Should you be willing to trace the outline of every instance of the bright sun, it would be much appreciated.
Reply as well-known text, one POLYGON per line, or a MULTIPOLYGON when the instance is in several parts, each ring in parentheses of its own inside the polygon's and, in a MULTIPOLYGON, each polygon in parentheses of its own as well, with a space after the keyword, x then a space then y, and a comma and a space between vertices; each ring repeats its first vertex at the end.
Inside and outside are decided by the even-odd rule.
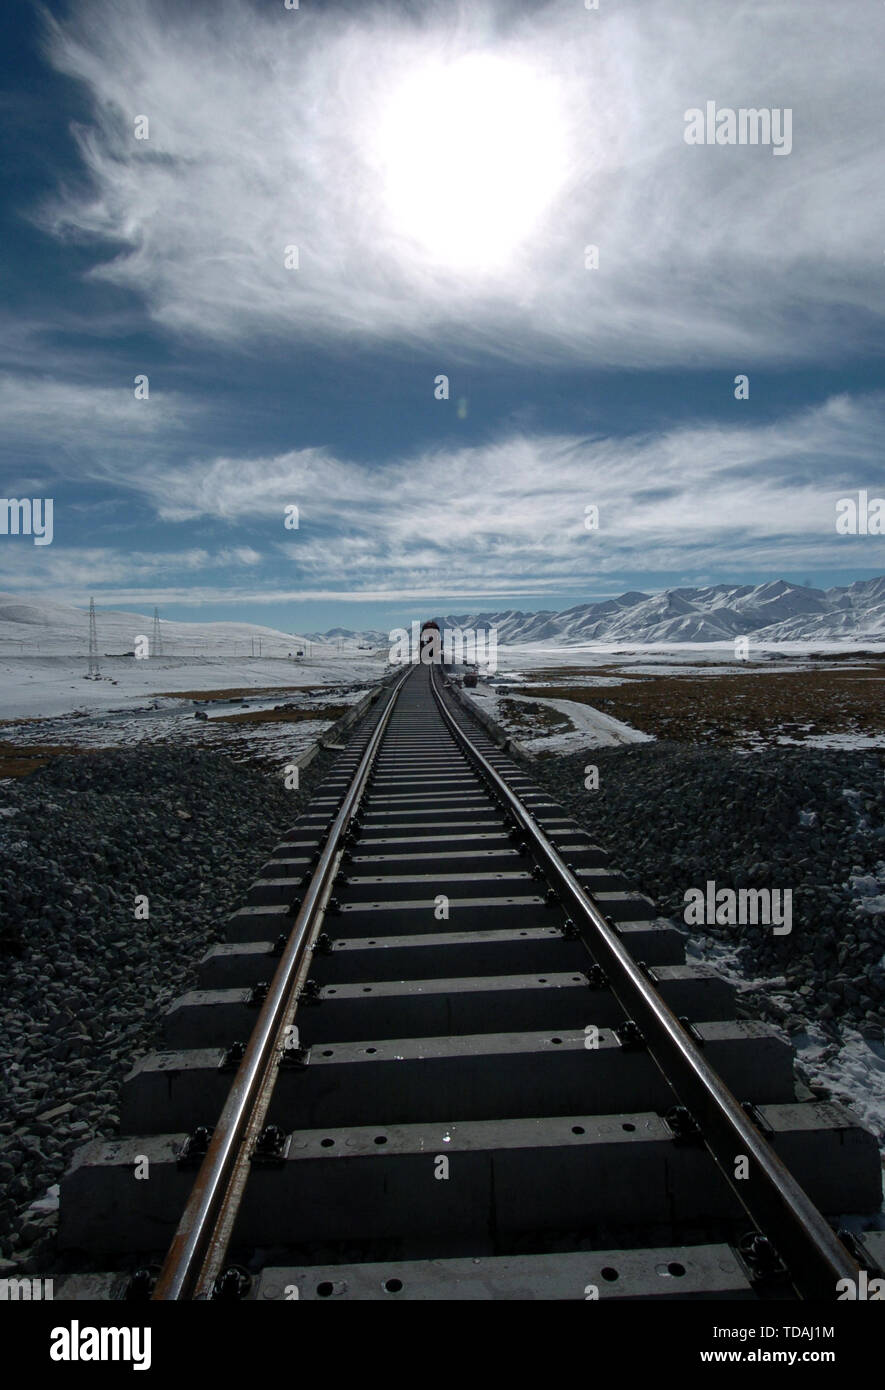
POLYGON ((381 120, 377 153, 383 169, 388 211, 395 229, 418 243, 432 262, 461 271, 480 271, 503 267, 515 249, 528 239, 565 179, 565 144, 562 120, 554 88, 528 65, 480 54, 417 69, 393 94, 381 120))

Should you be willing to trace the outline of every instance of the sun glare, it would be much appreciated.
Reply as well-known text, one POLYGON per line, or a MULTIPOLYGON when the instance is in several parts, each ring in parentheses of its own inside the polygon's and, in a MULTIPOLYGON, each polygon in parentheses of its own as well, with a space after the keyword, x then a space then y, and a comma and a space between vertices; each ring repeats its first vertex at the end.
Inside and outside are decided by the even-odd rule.
POLYGON ((563 124, 553 84, 527 65, 487 55, 472 55, 418 69, 394 92, 380 123, 378 146, 388 212, 395 231, 416 241, 431 262, 462 271, 483 271, 501 267, 530 236, 563 183, 565 171, 563 124))

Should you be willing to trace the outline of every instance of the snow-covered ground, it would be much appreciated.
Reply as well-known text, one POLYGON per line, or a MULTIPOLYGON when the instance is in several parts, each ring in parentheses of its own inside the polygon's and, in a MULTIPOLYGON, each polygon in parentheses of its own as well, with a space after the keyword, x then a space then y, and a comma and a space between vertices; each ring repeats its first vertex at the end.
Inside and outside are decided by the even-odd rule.
MULTIPOLYGON (((334 633, 328 642, 246 623, 187 623, 158 620, 143 613, 96 612, 100 679, 87 679, 89 616, 82 608, 0 593, 0 740, 94 747, 199 735, 204 743, 230 736, 265 750, 300 748, 323 731, 319 720, 211 726, 215 718, 239 707, 240 691, 253 713, 291 699, 303 709, 318 702, 304 687, 327 689, 331 703, 341 705, 357 698, 388 671, 388 650, 377 634, 334 633), (194 726, 192 700, 212 691, 232 692, 236 699, 226 708, 208 705, 209 719, 194 726)), ((751 643, 749 661, 736 660, 733 642, 583 642, 572 639, 521 641, 499 646, 496 672, 484 671, 473 698, 533 751, 559 754, 646 740, 653 735, 580 701, 516 693, 533 677, 548 684, 554 671, 560 683, 584 688, 613 687, 640 676, 699 676, 714 680, 740 671, 760 678, 779 671, 819 671, 827 665, 810 652, 838 654, 840 671, 854 669, 851 641, 751 643), (512 699, 531 718, 508 718, 499 702, 512 699)), ((819 726, 802 741, 820 747, 885 747, 885 732, 828 733, 819 726)), ((796 724, 781 739, 795 742, 796 724)), ((857 658, 858 669, 869 665, 869 657, 857 658)))
MULTIPOLYGON (((824 663, 811 654, 839 658, 840 669, 849 669, 853 663, 844 659, 847 653, 858 652, 857 667, 865 665, 860 652, 885 652, 883 642, 783 641, 775 644, 752 640, 746 660, 736 657, 733 642, 604 643, 598 642, 560 644, 545 642, 499 644, 497 656, 498 676, 527 676, 539 670, 617 666, 624 676, 650 675, 712 675, 746 671, 765 672, 778 670, 819 669, 824 663)), ((604 677, 589 677, 595 681, 604 677)))
POLYGON ((295 664, 284 660, 184 658, 125 659, 103 663, 103 671, 116 670, 115 680, 82 680, 82 660, 67 657, 8 658, 0 663, 0 742, 29 747, 102 748, 182 741, 285 760, 297 756, 324 734, 342 707, 358 701, 386 671, 383 661, 367 659, 362 653, 333 653, 295 664), (284 704, 320 717, 231 722, 230 715, 268 712, 284 704), (206 692, 205 701, 172 692, 206 692), (236 691, 237 695, 212 699, 212 691, 236 691), (321 712, 326 706, 334 707, 324 720, 321 712), (198 709, 206 718, 195 718, 198 709))
POLYGON ((97 613, 99 679, 88 678, 88 613, 62 605, 27 602, 0 594, 0 741, 15 745, 97 748, 183 740, 281 759, 295 757, 323 734, 337 715, 333 709, 326 718, 283 718, 264 721, 230 722, 230 715, 270 711, 283 704, 311 714, 353 703, 379 681, 387 670, 387 649, 370 649, 360 640, 319 643, 270 629, 235 623, 159 623, 161 653, 156 655, 153 619, 142 614, 97 613), (138 648, 150 653, 142 659, 130 654, 138 648), (212 698, 212 692, 225 692, 225 698, 212 698))
POLYGON ((221 654, 214 656, 161 656, 139 660, 129 657, 100 660, 101 680, 85 679, 86 663, 80 656, 18 657, 0 658, 0 720, 40 719, 80 711, 96 713, 142 705, 161 695, 180 692, 238 690, 273 691, 277 702, 285 690, 356 682, 375 683, 385 671, 385 659, 357 651, 340 652, 314 647, 312 657, 299 660, 253 658, 221 654))
POLYGON ((156 645, 154 619, 142 613, 96 612, 99 679, 88 679, 89 619, 87 611, 65 605, 0 593, 0 720, 49 717, 80 710, 94 712, 129 706, 172 692, 254 689, 271 690, 357 682, 374 683, 385 670, 387 648, 371 648, 360 639, 320 643, 290 633, 242 622, 192 623, 158 621, 159 652, 156 645), (149 653, 141 659, 131 654, 137 649, 149 653))
POLYGON ((845 734, 834 733, 830 734, 809 734, 800 741, 783 735, 778 737, 777 743, 787 745, 846 750, 858 750, 880 748, 885 748, 885 734, 861 734, 857 733, 845 734))
MULTIPOLYGON (((853 651, 847 643, 806 643, 754 644, 750 660, 736 659, 732 643, 603 644, 598 642, 568 645, 534 642, 499 646, 493 671, 488 665, 478 665, 479 685, 468 693, 520 741, 534 751, 564 754, 582 749, 645 740, 660 731, 641 730, 641 715, 633 725, 582 702, 531 693, 531 686, 559 688, 567 695, 571 690, 600 690, 600 704, 607 704, 603 689, 629 686, 642 679, 674 677, 672 696, 677 700, 681 682, 711 681, 711 693, 724 688, 717 683, 727 677, 750 677, 754 682, 777 676, 802 677, 838 672, 839 678, 852 678, 855 692, 867 681, 881 685, 883 648, 868 644, 853 651), (538 713, 533 726, 498 711, 501 698, 522 702, 528 712, 532 700, 538 713), (553 728, 545 710, 566 716, 569 725, 553 728)), ((820 748, 847 749, 885 748, 885 728, 861 730, 820 729, 829 714, 826 702, 815 708, 814 723, 797 719, 789 700, 785 700, 783 718, 784 732, 749 725, 744 734, 748 747, 761 749, 773 742, 820 748)), ((768 727, 765 702, 768 693, 762 684, 763 704, 756 712, 768 727)), ((832 712, 834 722, 844 719, 836 697, 832 712)), ((747 705, 739 704, 740 714, 747 715, 747 705)), ((704 713, 700 705, 693 713, 704 713)))
MULTIPOLYGON (((838 1044, 812 1022, 804 1032, 791 1034, 789 1039, 810 1085, 824 1086, 833 1098, 849 1106, 862 1123, 879 1136, 885 1164, 885 1044, 865 1039, 854 1029, 846 1027, 838 1044)), ((785 984, 784 979, 754 978, 743 973, 739 964, 737 947, 719 942, 709 937, 694 937, 686 942, 686 960, 706 963, 741 992, 759 989, 774 1003, 791 1012, 796 1006, 796 996, 778 991, 778 984, 785 984)), ((878 1228, 885 1229, 885 1200, 876 1224, 878 1228)), ((885 864, 882 864, 882 888, 885 892, 885 864)))
POLYGON ((547 752, 562 755, 579 751, 584 748, 608 747, 652 740, 650 736, 588 705, 575 701, 555 699, 541 699, 509 693, 495 693, 479 687, 463 691, 478 707, 516 737, 521 744, 531 752, 547 752), (566 717, 572 727, 564 732, 557 729, 527 736, 521 725, 513 722, 502 708, 502 700, 515 702, 535 717, 546 707, 566 717))

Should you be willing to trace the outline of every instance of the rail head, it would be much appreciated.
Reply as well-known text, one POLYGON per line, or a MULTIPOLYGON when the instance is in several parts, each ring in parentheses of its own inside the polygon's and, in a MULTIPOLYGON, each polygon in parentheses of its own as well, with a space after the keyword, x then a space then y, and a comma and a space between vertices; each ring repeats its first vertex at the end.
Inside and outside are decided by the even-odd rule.
POLYGON ((216 1276, 220 1275, 248 1172, 252 1146, 263 1125, 285 1044, 286 1030, 296 1012, 299 977, 309 946, 318 932, 340 862, 344 838, 362 798, 373 765, 401 689, 413 671, 410 667, 394 684, 331 827, 245 1051, 154 1288, 152 1300, 168 1301, 211 1298, 216 1276))
POLYGON ((637 965, 604 915, 569 869, 534 817, 464 730, 447 707, 431 667, 431 688, 444 719, 499 801, 519 825, 562 903, 583 931, 584 940, 605 973, 609 986, 628 1016, 640 1026, 647 1049, 679 1099, 696 1120, 702 1140, 744 1209, 784 1262, 795 1290, 803 1298, 836 1300, 838 1281, 846 1278, 858 1283, 859 1265, 747 1115, 745 1110, 708 1064, 696 1044, 637 965), (750 1173, 738 1183, 734 1178, 736 1157, 746 1156, 750 1173))

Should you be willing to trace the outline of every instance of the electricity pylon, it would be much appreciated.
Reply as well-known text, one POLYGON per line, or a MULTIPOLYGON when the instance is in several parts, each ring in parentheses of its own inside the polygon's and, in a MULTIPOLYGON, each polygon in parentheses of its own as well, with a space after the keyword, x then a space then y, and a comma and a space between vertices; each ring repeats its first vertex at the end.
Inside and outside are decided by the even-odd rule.
POLYGON ((89 615, 89 646, 88 669, 88 678, 93 679, 101 678, 98 663, 98 647, 94 598, 90 598, 89 615))

